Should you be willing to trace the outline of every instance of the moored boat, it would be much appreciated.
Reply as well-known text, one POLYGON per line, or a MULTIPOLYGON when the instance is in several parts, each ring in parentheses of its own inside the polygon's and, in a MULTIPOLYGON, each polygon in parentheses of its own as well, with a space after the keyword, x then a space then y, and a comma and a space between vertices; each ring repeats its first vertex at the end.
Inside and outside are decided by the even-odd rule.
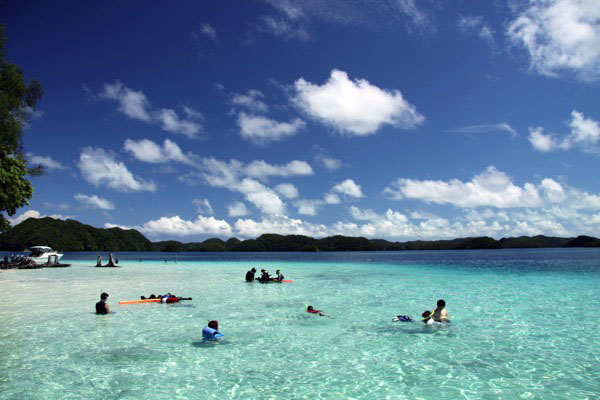
POLYGON ((34 246, 30 248, 31 252, 27 258, 27 259, 33 261, 36 265, 44 264, 49 263, 47 262, 58 264, 61 257, 62 258, 63 254, 56 251, 49 247, 45 246, 34 246))

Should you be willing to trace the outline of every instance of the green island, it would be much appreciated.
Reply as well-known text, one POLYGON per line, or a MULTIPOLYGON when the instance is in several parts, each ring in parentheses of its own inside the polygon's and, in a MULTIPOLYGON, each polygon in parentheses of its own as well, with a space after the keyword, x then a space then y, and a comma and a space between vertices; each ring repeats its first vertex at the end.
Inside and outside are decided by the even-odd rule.
POLYGON ((211 238, 201 242, 183 243, 175 240, 152 242, 135 229, 126 230, 119 228, 98 228, 72 220, 61 220, 47 217, 38 219, 31 218, 0 234, 0 251, 21 251, 34 245, 45 245, 64 251, 111 251, 115 252, 134 251, 179 252, 308 252, 331 251, 394 251, 417 250, 458 250, 481 249, 536 248, 600 247, 600 239, 588 236, 580 236, 573 238, 550 237, 541 235, 530 237, 525 236, 505 238, 498 240, 488 237, 472 237, 447 240, 393 242, 381 239, 369 239, 362 237, 351 237, 338 235, 319 239, 301 235, 264 234, 255 239, 240 240, 236 238, 226 240, 211 238))

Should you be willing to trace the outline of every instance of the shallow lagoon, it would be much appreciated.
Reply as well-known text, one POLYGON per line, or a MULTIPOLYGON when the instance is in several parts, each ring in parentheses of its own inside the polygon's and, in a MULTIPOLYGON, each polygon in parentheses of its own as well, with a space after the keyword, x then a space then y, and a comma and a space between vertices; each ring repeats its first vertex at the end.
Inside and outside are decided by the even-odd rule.
POLYGON ((598 398, 600 394, 600 357, 595 348, 600 339, 598 327, 600 300, 600 249, 548 249, 539 250, 355 253, 283 253, 201 254, 119 253, 121 269, 93 269, 97 253, 67 253, 63 260, 72 264, 72 268, 11 271, 0 272, 0 398, 11 399, 97 398, 102 399, 185 398, 280 399, 413 398, 431 399, 562 398, 598 398), (438 298, 444 298, 454 322, 448 326, 427 327, 420 323, 391 323, 395 314, 419 315, 425 308, 431 309, 438 298), (244 275, 250 267, 281 269, 292 284, 245 284, 244 275), (168 291, 195 299, 175 305, 152 304, 118 305, 118 301, 168 291), (200 331, 208 319, 218 319, 226 340, 216 343, 202 342, 200 331), (115 314, 97 317, 93 312, 101 290, 110 293, 109 303, 115 314), (304 312, 305 302, 325 311, 333 317, 318 317, 304 312))

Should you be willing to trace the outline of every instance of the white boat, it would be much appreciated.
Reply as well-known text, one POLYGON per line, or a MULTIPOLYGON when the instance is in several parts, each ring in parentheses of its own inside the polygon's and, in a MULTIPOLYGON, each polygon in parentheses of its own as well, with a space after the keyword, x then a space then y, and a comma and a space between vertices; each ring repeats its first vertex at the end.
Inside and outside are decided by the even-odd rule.
POLYGON ((30 248, 31 253, 27 258, 35 262, 35 264, 46 264, 49 260, 53 263, 58 263, 63 254, 59 253, 51 248, 46 246, 34 246, 30 248))

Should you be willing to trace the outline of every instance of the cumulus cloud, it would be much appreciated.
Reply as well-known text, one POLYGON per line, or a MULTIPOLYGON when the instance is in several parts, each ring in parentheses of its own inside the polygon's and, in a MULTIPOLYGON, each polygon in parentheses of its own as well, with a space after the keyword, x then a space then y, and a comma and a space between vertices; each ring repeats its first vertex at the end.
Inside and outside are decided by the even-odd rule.
POLYGON ((243 107, 248 109, 253 112, 264 113, 268 111, 268 106, 260 99, 264 98, 263 93, 257 90, 249 90, 244 94, 233 94, 230 101, 230 105, 237 107, 243 107))
POLYGON ((385 125, 390 125, 404 129, 412 129, 423 122, 425 118, 417 112, 415 107, 406 101, 399 90, 387 91, 371 84, 366 80, 362 79, 350 80, 346 72, 333 69, 329 79, 322 85, 310 83, 303 78, 298 79, 294 84, 295 94, 292 100, 304 112, 311 117, 339 131, 350 135, 363 136, 372 134, 385 125))
POLYGON ((414 199, 428 203, 447 204, 462 208, 493 207, 502 209, 513 208, 538 208, 559 206, 575 210, 579 209, 594 210, 600 209, 600 196, 582 191, 565 185, 551 178, 544 178, 539 184, 525 183, 522 187, 514 184, 510 176, 490 165, 484 172, 475 176, 471 181, 465 182, 455 179, 448 181, 415 180, 400 178, 384 189, 384 193, 391 199, 414 199))
POLYGON ((58 219, 65 220, 71 218, 71 216, 66 216, 59 214, 43 215, 39 212, 35 210, 29 210, 13 218, 9 217, 7 219, 13 227, 29 218, 33 218, 37 219, 41 218, 50 217, 54 219, 58 219))
POLYGON ((339 193, 348 196, 356 198, 360 198, 364 197, 360 185, 356 184, 352 179, 347 179, 342 182, 335 185, 332 189, 333 192, 339 193))
POLYGON ((546 76, 556 77, 565 72, 573 73, 576 77, 584 81, 596 81, 600 76, 600 9, 597 0, 531 0, 527 4, 510 23, 507 29, 507 35, 514 45, 523 48, 528 54, 530 58, 530 68, 539 73, 546 76))
POLYGON ((196 220, 192 221, 182 219, 178 216, 168 217, 162 217, 156 220, 147 221, 143 226, 135 228, 148 235, 166 235, 183 237, 193 235, 213 235, 223 237, 230 237, 232 234, 232 228, 230 224, 223 220, 218 220, 213 217, 206 217, 199 215, 196 220))
POLYGON ((106 210, 113 210, 115 207, 113 203, 106 199, 99 197, 95 195, 89 196, 81 193, 77 193, 79 194, 74 195, 74 198, 85 206, 97 209, 106 210))
POLYGON ((31 164, 40 165, 49 170, 65 170, 69 169, 66 166, 49 156, 44 156, 36 155, 32 153, 26 153, 28 160, 31 164))
POLYGON ((534 149, 543 152, 548 152, 558 150, 568 150, 574 147, 578 147, 585 152, 594 152, 596 153, 600 151, 600 123, 590 118, 586 118, 581 112, 574 110, 571 114, 571 119, 568 124, 570 131, 566 136, 560 138, 555 134, 545 134, 542 127, 529 127, 530 134, 528 138, 534 149))
POLYGON ((135 177, 127 168, 123 163, 116 160, 114 155, 99 148, 86 147, 82 151, 78 162, 78 166, 84 179, 96 187, 103 185, 121 192, 138 191, 149 191, 153 192, 157 189, 154 182, 135 177))
POLYGON ((236 202, 227 206, 228 212, 228 216, 231 217, 236 217, 245 216, 249 214, 249 212, 246 207, 244 203, 240 202, 236 202))
POLYGON ((284 213, 285 209, 285 205, 279 196, 271 189, 254 179, 240 176, 243 169, 243 164, 236 160, 232 160, 228 163, 223 161, 212 158, 202 159, 201 173, 206 182, 212 186, 225 188, 232 191, 244 194, 246 200, 258 208, 262 213, 271 214, 284 213))
POLYGON ((507 122, 503 122, 501 123, 493 123, 474 125, 466 126, 450 129, 449 132, 453 132, 473 134, 495 132, 503 132, 508 134, 513 138, 518 136, 518 135, 515 129, 511 127, 507 122))
POLYGON ((105 84, 98 97, 102 99, 108 99, 117 101, 120 104, 118 110, 122 113, 131 118, 146 122, 151 122, 152 119, 150 113, 150 104, 147 98, 143 92, 134 90, 127 87, 120 81, 117 81, 113 84, 105 84))
POLYGON ((276 186, 275 190, 286 198, 288 199, 292 199, 297 198, 299 194, 298 190, 293 184, 289 183, 283 183, 276 186))
POLYGON ((212 207, 208 199, 204 198, 205 199, 194 199, 191 203, 197 207, 197 212, 200 214, 207 214, 212 215, 214 212, 212 207))
POLYGON ((160 124, 163 130, 170 132, 183 134, 189 138, 195 138, 201 129, 201 125, 194 121, 183 119, 172 109, 161 109, 154 113, 155 120, 160 124))
POLYGON ((176 143, 168 139, 165 140, 162 147, 149 139, 143 139, 136 141, 127 138, 124 144, 124 149, 132 154, 137 160, 149 163, 167 163, 172 161, 179 162, 186 164, 193 164, 194 155, 190 154, 185 155, 176 143))
POLYGON ((290 122, 280 122, 266 117, 249 114, 241 111, 238 115, 238 125, 240 129, 240 133, 242 137, 256 144, 264 145, 276 141, 280 141, 294 135, 306 125, 300 118, 296 118, 290 122))
POLYGON ((190 138, 195 138, 202 129, 202 125, 194 120, 199 118, 199 113, 188 106, 184 106, 184 111, 189 119, 181 118, 174 110, 165 108, 157 110, 153 110, 148 99, 143 92, 134 90, 125 86, 122 82, 117 81, 113 84, 105 84, 102 89, 97 98, 116 101, 119 104, 118 111, 130 118, 149 123, 154 123, 160 125, 163 130, 184 135, 190 138))
POLYGON ((250 219, 238 219, 234 225, 236 234, 241 237, 248 237, 253 238, 265 233, 274 233, 284 235, 304 235, 314 237, 322 237, 327 236, 329 232, 326 226, 321 224, 314 224, 298 219, 294 219, 284 215, 279 214, 264 217, 261 221, 257 221, 250 219))
POLYGON ((469 207, 492 206, 500 208, 513 207, 536 207, 542 204, 537 188, 532 183, 527 183, 522 187, 514 185, 511 178, 503 172, 498 170, 493 166, 489 166, 484 172, 475 176, 469 183, 454 179, 447 182, 427 180, 423 181, 401 178, 383 190, 390 198, 397 199, 407 198, 420 200, 429 203, 450 204, 460 207, 469 207))
POLYGON ((312 175, 313 173, 312 167, 307 162, 295 160, 283 165, 273 165, 261 160, 257 160, 248 164, 245 168, 245 174, 250 177, 260 179, 265 179, 271 176, 287 177, 294 176, 303 176, 312 175))

